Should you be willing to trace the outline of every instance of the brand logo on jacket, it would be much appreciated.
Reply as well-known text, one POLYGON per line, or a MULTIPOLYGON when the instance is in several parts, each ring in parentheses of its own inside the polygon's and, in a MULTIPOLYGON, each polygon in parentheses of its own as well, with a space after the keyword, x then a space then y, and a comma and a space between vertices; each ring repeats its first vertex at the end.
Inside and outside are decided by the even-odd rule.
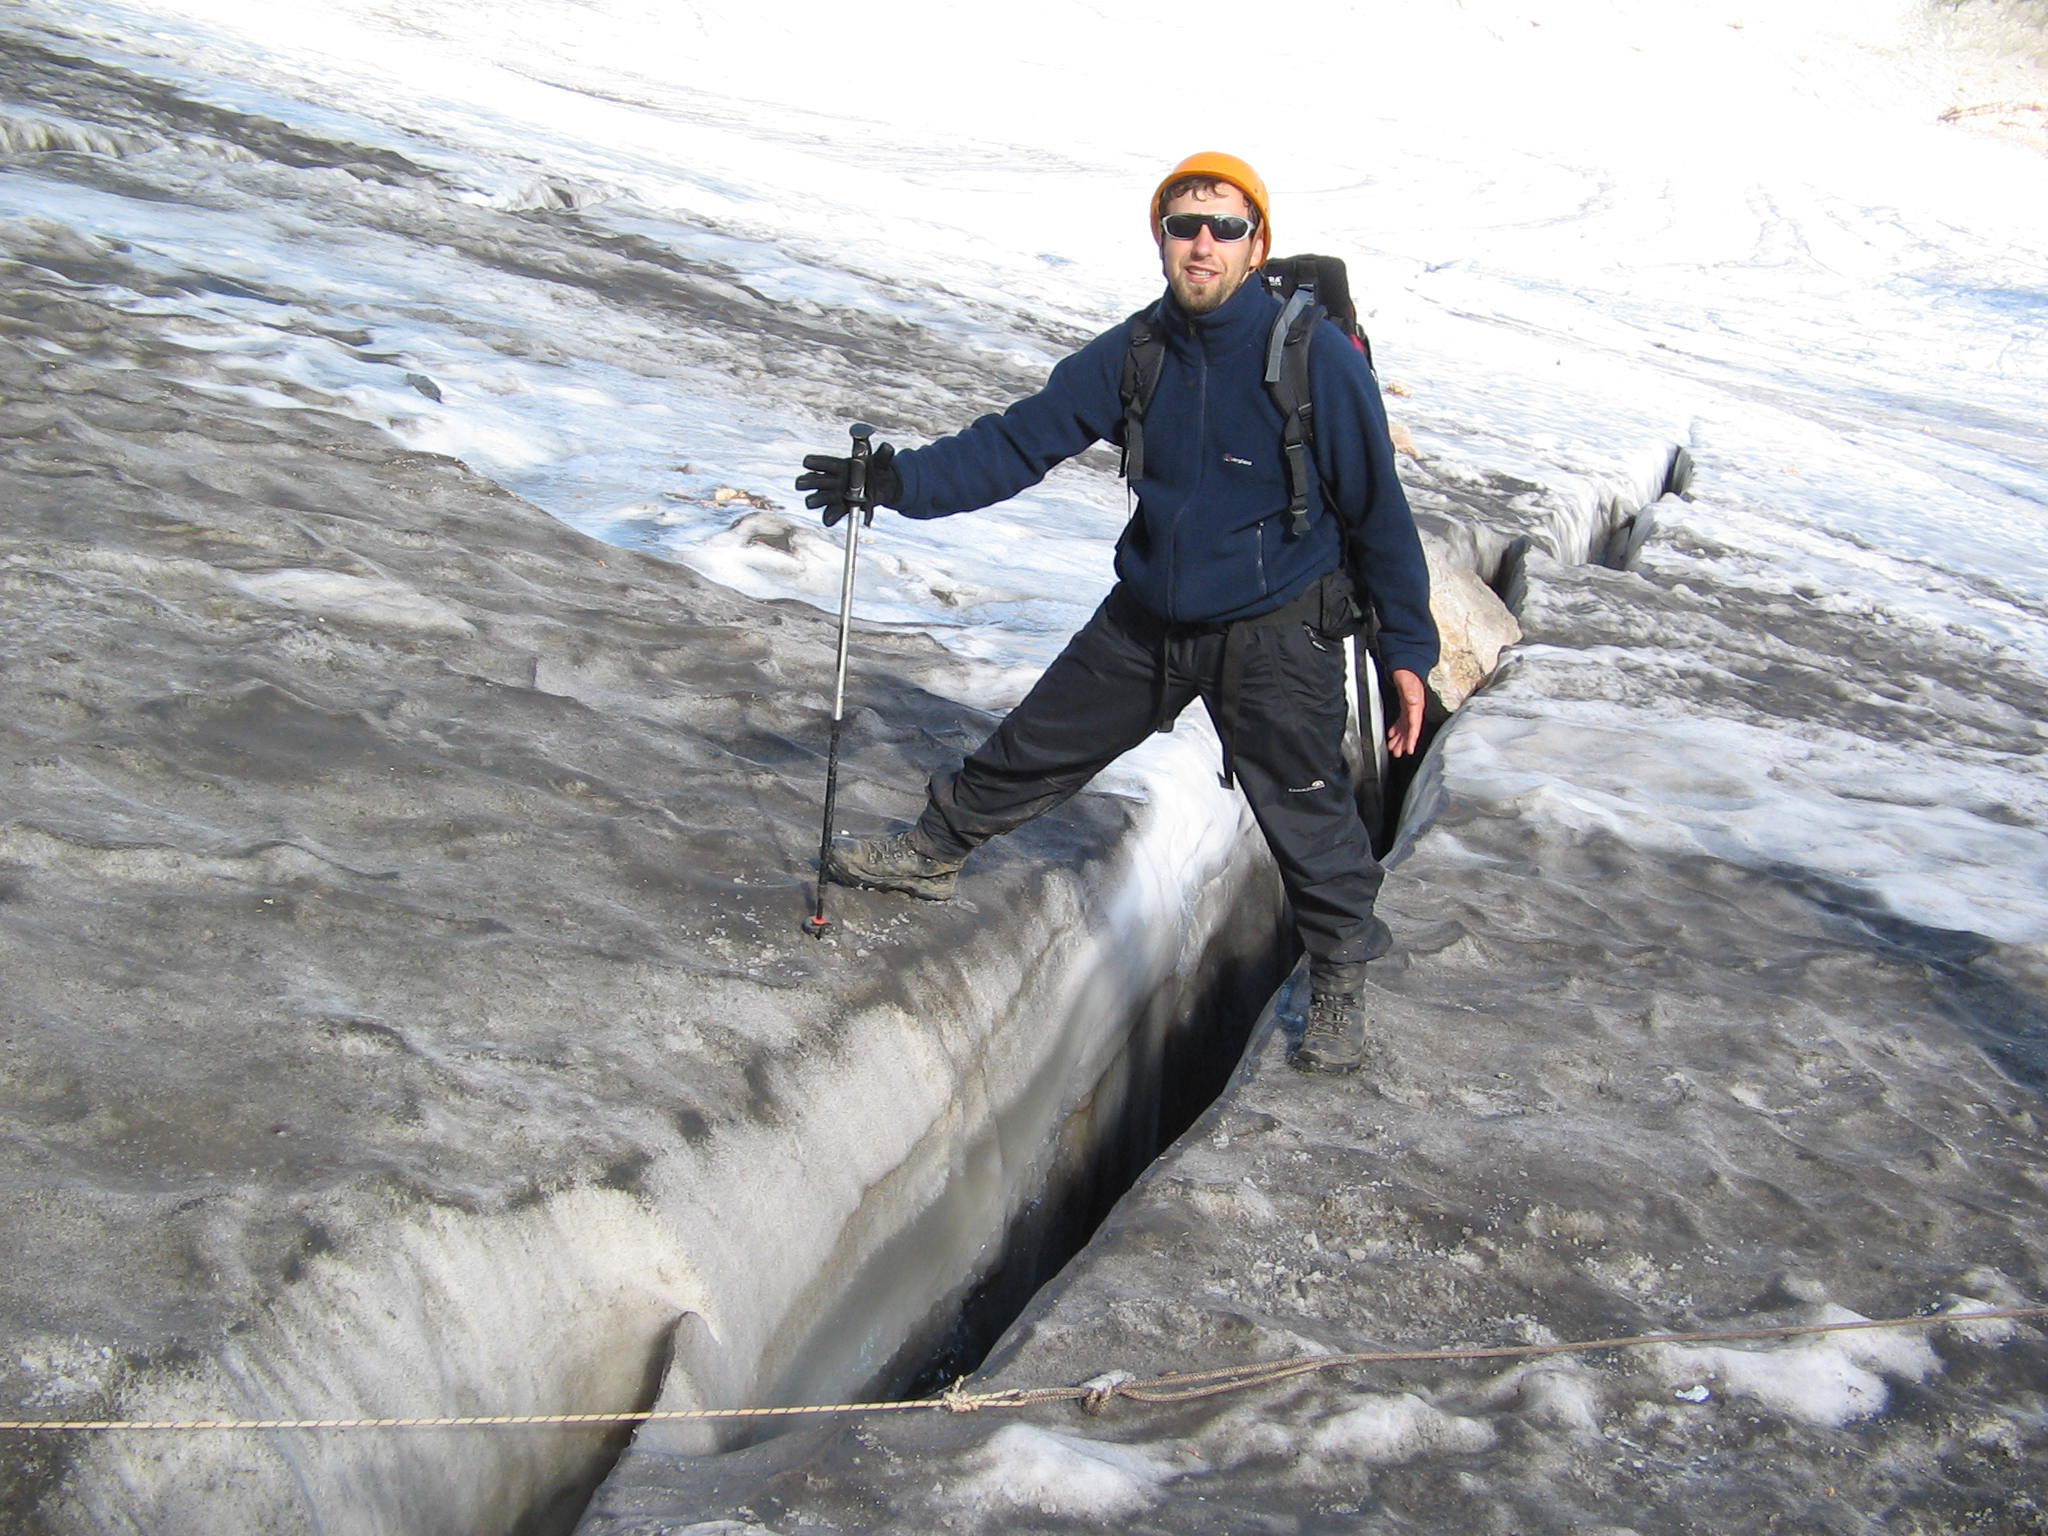
POLYGON ((1242 467, 1252 467, 1252 460, 1232 454, 1226 453, 1223 457, 1225 464, 1242 467))

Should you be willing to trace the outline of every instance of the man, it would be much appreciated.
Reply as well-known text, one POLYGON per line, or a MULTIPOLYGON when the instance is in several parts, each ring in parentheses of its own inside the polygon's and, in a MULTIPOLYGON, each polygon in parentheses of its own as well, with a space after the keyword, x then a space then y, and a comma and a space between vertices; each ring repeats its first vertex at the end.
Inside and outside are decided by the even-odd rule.
MULTIPOLYGON (((973 848, 1063 801, 1199 694, 1278 865, 1310 963, 1311 999, 1305 1031, 1289 1060, 1306 1071, 1355 1071, 1367 1054, 1363 969, 1392 942, 1373 909, 1383 875, 1357 811, 1341 747, 1347 712, 1343 637, 1354 617, 1353 579, 1379 619, 1381 654, 1396 683, 1400 708, 1386 739, 1395 756, 1413 753, 1420 737, 1425 677, 1438 656, 1423 553, 1396 472, 1378 387, 1366 360, 1335 325, 1320 326, 1309 347, 1315 479, 1305 522, 1292 518, 1281 409, 1263 379, 1279 302, 1255 276, 1270 251, 1269 193, 1251 166, 1210 152, 1185 160, 1156 189, 1149 214, 1168 290, 1154 311, 1165 357, 1141 422, 1142 462, 1129 465, 1137 508, 1116 549, 1117 586, 1015 710, 957 771, 936 776, 917 825, 887 838, 834 843, 825 873, 838 882, 943 901, 973 848)), ((1124 369, 1131 350, 1128 321, 1058 363, 1043 390, 920 450, 875 449, 867 481, 873 500, 916 519, 950 515, 1003 501, 1098 440, 1125 441, 1124 369)), ((848 513, 848 460, 816 454, 796 483, 829 526, 848 513)))

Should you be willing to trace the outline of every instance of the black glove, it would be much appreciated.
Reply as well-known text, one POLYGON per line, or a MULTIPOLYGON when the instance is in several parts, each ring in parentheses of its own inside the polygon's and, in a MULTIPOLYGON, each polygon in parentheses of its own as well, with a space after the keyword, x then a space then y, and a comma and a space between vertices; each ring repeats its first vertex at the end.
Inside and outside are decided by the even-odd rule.
MULTIPOLYGON (((847 499, 852 462, 851 458, 811 454, 802 461, 807 473, 796 478, 795 489, 809 493, 804 504, 809 509, 823 509, 823 524, 829 529, 849 514, 847 499)), ((892 505, 902 492, 901 475, 893 466, 894 446, 882 442, 873 448, 867 465, 864 525, 872 523, 875 505, 892 505)))

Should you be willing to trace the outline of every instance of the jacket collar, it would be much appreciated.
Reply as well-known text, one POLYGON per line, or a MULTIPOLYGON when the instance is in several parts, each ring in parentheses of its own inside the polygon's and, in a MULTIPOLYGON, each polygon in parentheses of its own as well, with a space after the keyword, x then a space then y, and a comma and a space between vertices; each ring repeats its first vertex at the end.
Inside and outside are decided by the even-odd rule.
POLYGON ((1169 288, 1164 295, 1159 308, 1171 331, 1185 337, 1195 337, 1209 349, 1226 349, 1255 338, 1263 345, 1272 323, 1277 302, 1267 290, 1259 272, 1255 270, 1226 302, 1217 309, 1198 316, 1187 314, 1169 288))

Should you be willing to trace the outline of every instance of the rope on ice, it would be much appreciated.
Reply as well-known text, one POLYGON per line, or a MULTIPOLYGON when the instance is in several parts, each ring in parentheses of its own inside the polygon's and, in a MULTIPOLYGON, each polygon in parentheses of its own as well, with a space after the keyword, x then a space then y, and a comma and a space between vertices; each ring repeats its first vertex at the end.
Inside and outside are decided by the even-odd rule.
POLYGON ((724 1409, 632 1410, 563 1414, 209 1420, 0 1420, 0 1432, 387 1430, 603 1426, 657 1422, 765 1419, 913 1411, 975 1412, 1014 1409, 1056 1402, 1075 1402, 1092 1415, 1105 1412, 1117 1398, 1152 1405, 1177 1404, 1278 1383, 1305 1375, 1375 1364, 1517 1359, 1603 1352, 1649 1346, 1777 1339, 1841 1332, 1927 1327, 2048 1317, 2048 1306, 2031 1305, 1961 1313, 1944 1313, 1887 1319, 1624 1336, 1558 1343, 1378 1351, 1294 1357, 1191 1373, 1169 1372, 1143 1379, 1111 1375, 1083 1385, 967 1392, 963 1378, 937 1397, 910 1400, 724 1409))

